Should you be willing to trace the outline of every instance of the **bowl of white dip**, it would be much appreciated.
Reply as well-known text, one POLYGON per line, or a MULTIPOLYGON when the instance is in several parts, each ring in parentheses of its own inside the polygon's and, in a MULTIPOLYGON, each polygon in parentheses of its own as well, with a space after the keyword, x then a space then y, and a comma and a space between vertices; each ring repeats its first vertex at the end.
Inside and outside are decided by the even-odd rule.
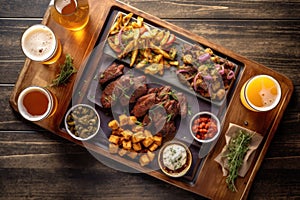
POLYGON ((171 177, 179 177, 183 176, 187 173, 191 166, 192 162, 192 155, 189 149, 184 143, 177 141, 171 141, 166 143, 165 143, 160 150, 158 156, 158 162, 161 170, 167 175, 171 177))

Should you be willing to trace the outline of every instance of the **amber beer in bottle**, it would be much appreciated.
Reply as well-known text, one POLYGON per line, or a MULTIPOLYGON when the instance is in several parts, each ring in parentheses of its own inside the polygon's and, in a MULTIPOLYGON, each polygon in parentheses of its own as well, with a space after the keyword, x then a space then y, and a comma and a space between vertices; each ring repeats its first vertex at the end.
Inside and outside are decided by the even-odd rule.
POLYGON ((77 31, 83 29, 87 24, 89 20, 89 7, 88 0, 54 0, 54 4, 51 8, 51 15, 54 20, 62 26, 68 29, 73 31, 77 31))

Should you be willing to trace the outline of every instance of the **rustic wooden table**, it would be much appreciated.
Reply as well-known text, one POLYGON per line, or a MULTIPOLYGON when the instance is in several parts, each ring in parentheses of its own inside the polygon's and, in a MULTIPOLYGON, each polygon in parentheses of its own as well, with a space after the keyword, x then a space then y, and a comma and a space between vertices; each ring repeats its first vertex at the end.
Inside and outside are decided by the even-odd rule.
MULTIPOLYGON (((2 113, 0 119, 0 199, 27 199, 31 198, 56 199, 182 199, 204 199, 202 197, 170 185, 144 174, 133 174, 120 172, 105 166, 99 162, 83 148, 44 130, 39 127, 28 122, 13 111, 9 104, 9 98, 20 71, 23 66, 25 57, 20 49, 20 38, 24 30, 32 24, 40 23, 50 0, 30 0, 25 2, 20 0, 1 0, 0 17, 0 42, 1 46, 0 59, 0 109, 2 113)), ((124 2, 204 37, 235 52, 271 68, 287 76, 294 82, 294 93, 286 111, 255 179, 249 194, 249 199, 296 199, 300 197, 300 164, 299 160, 300 144, 300 67, 298 63, 300 59, 300 3, 285 1, 192 1, 183 0, 177 1, 127 0, 124 2)))

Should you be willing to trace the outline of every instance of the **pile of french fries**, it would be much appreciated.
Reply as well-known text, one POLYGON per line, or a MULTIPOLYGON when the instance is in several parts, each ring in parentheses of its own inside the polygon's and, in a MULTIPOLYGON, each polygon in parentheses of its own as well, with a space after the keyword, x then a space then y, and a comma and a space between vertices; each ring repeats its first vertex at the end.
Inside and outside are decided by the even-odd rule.
POLYGON ((109 152, 113 154, 117 154, 122 157, 126 155, 132 159, 138 159, 141 166, 144 166, 149 164, 153 161, 155 157, 155 153, 154 151, 158 149, 162 144, 162 136, 158 134, 154 135, 148 130, 144 129, 144 127, 138 124, 136 116, 127 116, 123 114, 119 116, 119 120, 114 119, 107 124, 113 130, 109 138, 109 152))
POLYGON ((133 12, 126 15, 119 13, 115 22, 112 26, 110 30, 108 39, 108 43, 111 48, 117 55, 119 59, 130 57, 130 67, 134 67, 140 69, 144 69, 145 74, 156 74, 163 75, 166 68, 170 68, 170 66, 178 66, 179 62, 175 59, 177 55, 177 49, 172 46, 176 39, 175 35, 166 30, 160 30, 156 28, 151 28, 145 23, 143 18, 139 16, 134 21, 133 16, 133 12))

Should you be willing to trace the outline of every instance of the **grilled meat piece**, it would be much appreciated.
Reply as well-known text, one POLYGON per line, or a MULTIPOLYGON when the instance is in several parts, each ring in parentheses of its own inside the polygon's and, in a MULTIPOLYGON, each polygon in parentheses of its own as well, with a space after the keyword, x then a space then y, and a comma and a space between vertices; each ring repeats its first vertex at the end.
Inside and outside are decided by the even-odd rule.
POLYGON ((164 107, 167 114, 168 120, 172 120, 178 115, 180 111, 179 109, 178 102, 174 100, 168 100, 164 103, 164 107))
POLYGON ((177 98, 178 102, 178 109, 180 110, 180 114, 182 118, 185 118, 186 117, 188 112, 188 108, 186 96, 182 93, 178 93, 180 92, 176 93, 177 98))
POLYGON ((169 121, 165 123, 163 127, 159 132, 161 134, 165 137, 168 135, 174 135, 176 133, 176 129, 175 122, 173 121, 169 121))
POLYGON ((104 88, 106 85, 112 81, 113 81, 125 73, 123 72, 124 68, 124 65, 122 64, 118 65, 117 63, 113 63, 102 73, 101 73, 99 81, 100 85, 104 88))
POLYGON ((123 85, 126 85, 126 87, 121 86, 122 88, 122 93, 120 96, 120 102, 122 106, 130 104, 128 103, 132 103, 136 102, 137 99, 147 93, 148 89, 146 83, 145 85, 146 79, 146 77, 144 76, 138 76, 140 77, 131 78, 131 76, 129 80, 122 80, 127 82, 122 82, 123 85), (129 86, 128 84, 129 82, 129 86))
POLYGON ((143 96, 138 99, 137 102, 134 107, 131 113, 135 116, 139 118, 140 117, 144 116, 153 105, 155 105, 156 95, 155 93, 151 93, 143 96))
POLYGON ((114 104, 116 99, 116 94, 115 96, 114 90, 117 84, 118 84, 118 80, 114 81, 108 84, 102 92, 101 99, 100 98, 101 103, 104 108, 111 108, 112 104, 114 104))
POLYGON ((108 84, 103 91, 101 97, 101 104, 102 104, 104 108, 111 108, 112 105, 115 105, 118 100, 123 106, 136 101, 136 99, 143 95, 147 93, 147 86, 145 85, 146 77, 144 76, 135 77, 135 78, 131 77, 131 75, 123 75, 118 79, 108 84))

